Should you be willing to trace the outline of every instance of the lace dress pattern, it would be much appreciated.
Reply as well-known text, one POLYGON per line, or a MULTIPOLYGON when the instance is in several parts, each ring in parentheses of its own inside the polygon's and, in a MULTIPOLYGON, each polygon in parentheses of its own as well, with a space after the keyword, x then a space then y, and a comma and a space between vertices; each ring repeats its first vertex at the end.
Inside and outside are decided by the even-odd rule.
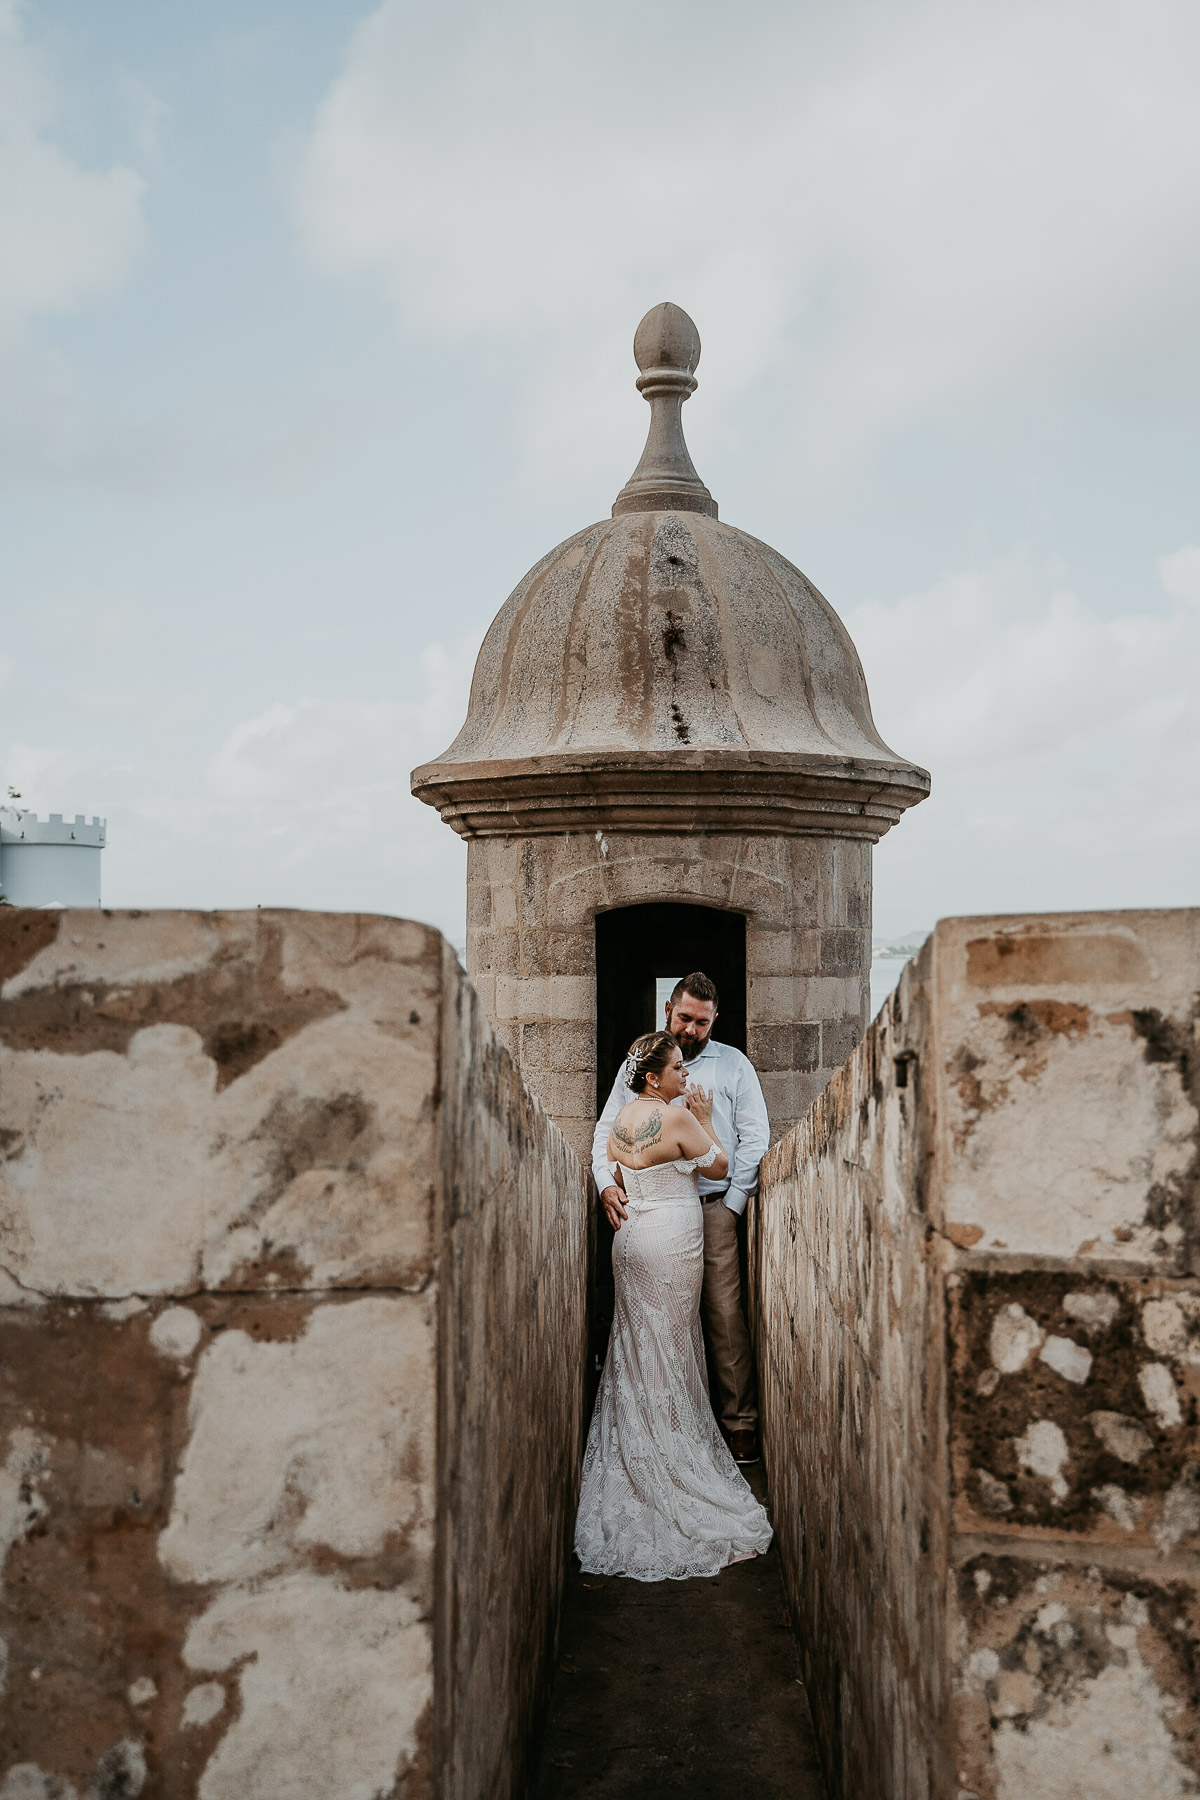
POLYGON ((613 1326, 585 1453, 574 1546, 585 1571, 653 1581, 715 1575, 734 1558, 767 1549, 773 1530, 720 1435, 708 1398, 699 1307, 703 1268, 704 1230, 696 1170, 714 1160, 715 1150, 703 1158, 623 1170, 628 1216, 612 1243, 615 1299, 613 1326))

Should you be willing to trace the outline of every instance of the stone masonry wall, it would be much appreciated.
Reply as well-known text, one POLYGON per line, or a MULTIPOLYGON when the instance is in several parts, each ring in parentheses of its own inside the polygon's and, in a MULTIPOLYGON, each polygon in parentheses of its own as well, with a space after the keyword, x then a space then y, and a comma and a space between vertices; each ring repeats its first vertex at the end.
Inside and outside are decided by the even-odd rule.
POLYGON ((580 1165, 493 1035, 477 997, 447 948, 447 1002, 443 1015, 443 1142, 447 1167, 439 1315, 439 1439, 435 1665, 439 1710, 436 1757, 444 1800, 475 1800, 487 1794, 522 1796, 545 1700, 572 1537, 583 1449, 583 1386, 586 1362, 587 1192, 580 1165))
POLYGON ((563 1346, 582 1339, 585 1194, 581 1173, 480 1022, 469 988, 436 932, 401 920, 313 914, 128 914, 0 912, 0 1529, 6 1679, 0 1705, 0 1795, 5 1800, 117 1800, 117 1796, 252 1800, 520 1792, 522 1750, 554 1626, 553 1573, 573 1497, 556 1475, 578 1450, 580 1398, 562 1372, 563 1346), (469 1682, 490 1688, 486 1730, 458 1704, 469 1682), (520 1457, 536 1478, 505 1492, 494 1480, 506 1457, 520 1457), (498 1618, 489 1596, 510 1572, 521 1597, 498 1618), (463 1454, 471 1441, 507 1446, 488 1457, 463 1454), (551 1572, 538 1588, 525 1572, 544 1563, 551 1572), (519 1365, 497 1349, 522 1339, 519 1365))
POLYGON ((1128 913, 952 920, 941 924, 854 1055, 804 1121, 765 1161, 753 1258, 766 1455, 775 1517, 831 1792, 842 1800, 1123 1800, 1131 1790, 1175 1796, 1200 1794, 1200 1442, 1200 1248, 1197 1062, 1200 913, 1128 913))
POLYGON ((746 914, 748 1052, 760 1075, 775 1135, 782 1135, 801 1118, 864 1033, 869 1001, 872 846, 864 840, 809 836, 577 832, 563 835, 473 839, 468 848, 467 966, 497 1034, 519 1063, 525 1078, 582 1159, 589 1160, 596 1101, 595 914, 612 908, 664 900, 726 908, 746 914))

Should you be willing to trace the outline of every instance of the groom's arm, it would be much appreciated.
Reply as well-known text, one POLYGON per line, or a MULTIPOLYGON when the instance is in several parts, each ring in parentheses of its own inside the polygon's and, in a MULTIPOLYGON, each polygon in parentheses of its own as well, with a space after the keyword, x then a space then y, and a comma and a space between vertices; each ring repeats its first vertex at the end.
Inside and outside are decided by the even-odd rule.
POLYGON ((623 1194, 608 1158, 607 1145, 612 1126, 621 1108, 632 1097, 623 1079, 623 1070, 619 1070, 606 1104, 594 1130, 592 1152, 592 1168, 594 1180, 610 1223, 616 1230, 626 1215, 623 1194))
POLYGON ((724 1204, 734 1213, 743 1214, 750 1195, 757 1190, 759 1164, 770 1143, 770 1125, 761 1086, 753 1066, 747 1059, 740 1065, 734 1100, 734 1131, 736 1146, 731 1163, 729 1188, 723 1197, 724 1204))

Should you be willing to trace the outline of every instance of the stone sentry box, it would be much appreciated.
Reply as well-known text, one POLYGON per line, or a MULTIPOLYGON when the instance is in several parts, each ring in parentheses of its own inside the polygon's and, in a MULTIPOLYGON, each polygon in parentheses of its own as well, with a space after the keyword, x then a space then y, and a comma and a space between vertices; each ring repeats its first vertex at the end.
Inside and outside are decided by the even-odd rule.
MULTIPOLYGON (((493 622, 477 660, 466 724, 447 752, 413 774, 413 791, 468 840, 467 966, 496 1031, 579 1155, 588 1156, 597 1100, 616 1070, 597 1067, 596 916, 611 909, 674 901, 745 915, 746 1049, 759 1071, 776 1135, 798 1120, 863 1034, 869 1005, 872 844, 930 788, 928 774, 896 757, 875 732, 862 665, 835 611, 793 565, 765 544, 724 523, 692 464, 681 432, 680 407, 694 389, 700 338, 686 313, 666 302, 645 316, 634 339, 640 389, 653 408, 646 452, 607 520, 588 527, 546 555, 521 582, 493 622)), ((685 973, 669 940, 661 945, 662 975, 685 973)))
POLYGON ((495 1039, 451 951, 428 926, 358 915, 3 911, 0 923, 0 1629, 5 1665, 0 1707, 0 1792, 6 1800, 360 1800, 466 1800, 522 1794, 554 1638, 581 1456, 587 1200, 584 1172, 495 1039))

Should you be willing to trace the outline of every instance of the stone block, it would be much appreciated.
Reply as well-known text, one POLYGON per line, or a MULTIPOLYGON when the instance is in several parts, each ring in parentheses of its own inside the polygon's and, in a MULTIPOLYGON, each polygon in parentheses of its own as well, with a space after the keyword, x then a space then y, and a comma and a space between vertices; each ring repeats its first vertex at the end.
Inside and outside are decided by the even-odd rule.
POLYGON ((862 1035, 862 1024, 859 1017, 825 1020, 821 1028, 820 1061, 823 1067, 831 1071, 841 1066, 852 1053, 862 1035))
POLYGON ((723 887, 718 885, 715 876, 709 888, 712 902, 730 904, 762 924, 790 924, 793 917, 792 893, 786 874, 766 875, 744 864, 727 872, 723 887))
POLYGON ((467 929, 467 968, 473 980, 480 974, 520 976, 522 967, 522 950, 520 933, 514 928, 492 928, 477 930, 467 929))
MULTIPOLYGON (((566 1142, 583 1167, 590 1168, 591 1160, 591 1148, 596 1116, 593 1085, 590 1090, 594 1102, 580 1115, 555 1114, 554 1118, 566 1142)), ((530 1078, 531 1091, 536 1091, 534 1078, 530 1078)))
POLYGON ((797 837, 787 839, 782 847, 785 859, 783 871, 792 901, 793 922, 798 924, 820 916, 823 867, 828 863, 831 841, 816 838, 797 837))
MULTIPOLYGON (((848 977, 814 976, 798 979, 796 985, 796 1011, 798 1017, 832 1022, 863 1020, 858 1032, 860 1038, 867 1022, 863 1016, 862 979, 856 974, 848 977)), ((825 1057, 827 1067, 841 1066, 825 1057)))
POLYGON ((505 837, 471 839, 467 845, 467 880, 469 886, 480 881, 496 887, 514 887, 518 879, 521 856, 520 839, 505 837))
POLYGON ((798 1005, 798 988, 802 985, 789 971, 777 974, 748 974, 747 989, 747 1007, 750 1020, 769 1028, 783 1022, 811 1016, 798 1005))
POLYGON ((473 983, 481 1005, 489 1019, 494 1021, 497 1016, 496 995, 497 975, 480 973, 473 978, 473 983))
POLYGON ((530 1085, 547 1112, 556 1120, 586 1118, 595 1124, 595 1078, 592 1072, 579 1072, 564 1074, 544 1070, 530 1073, 530 1085))
POLYGON ((392 1782, 399 1766, 416 1791, 429 1791, 428 1730, 433 1698, 431 1608, 435 1518, 434 1421, 422 1398, 437 1374, 430 1296, 378 1296, 325 1305, 311 1296, 217 1295, 176 1302, 64 1303, 1 1313, 0 1435, 8 1478, 27 1494, 5 1569, 0 1614, 10 1655, 0 1734, 8 1760, 96 1793, 106 1771, 124 1771, 127 1792, 163 1793, 271 1796, 317 1781, 331 1795, 392 1782), (331 1695, 327 1674, 332 1656, 346 1678, 331 1695))
POLYGON ((532 984, 519 974, 497 975, 494 984, 494 994, 493 1017, 497 1024, 521 1023, 526 1016, 538 1016, 527 1012, 528 998, 532 984))
POLYGON ((595 987, 595 936, 590 920, 587 928, 573 931, 557 931, 529 925, 522 930, 520 942, 521 970, 526 976, 555 975, 587 977, 595 987))
POLYGON ((552 974, 532 979, 541 985, 542 1005, 535 1017, 550 1020, 574 1021, 586 1024, 589 1029, 594 1029, 595 1005, 595 974, 578 975, 552 974))
POLYGON ((492 891, 490 882, 478 880, 467 885, 466 922, 468 930, 486 929, 493 924, 492 891))
POLYGON ((534 1022, 521 1026, 519 1061, 522 1068, 531 1072, 549 1070, 558 1073, 591 1073, 594 1079, 595 1063, 594 1027, 590 1024, 534 1022))
POLYGON ((750 1027, 748 1037, 748 1053, 760 1075, 791 1070, 811 1072, 821 1065, 821 1026, 814 1022, 788 1022, 775 1025, 753 1023, 750 1027))
POLYGON ((1080 1280, 1077 1272, 1029 1270, 1017 1274, 975 1269, 949 1277, 950 1428, 955 1528, 961 1532, 1024 1536, 1031 1528, 1103 1545, 1166 1553, 1200 1549, 1200 1435, 1196 1427, 1200 1391, 1200 1282, 1125 1277, 1080 1280))
POLYGON ((1200 914, 1180 911, 957 920, 939 926, 936 941, 940 1025, 945 1034, 938 1066, 943 1216, 964 1248, 979 1256, 995 1253, 1076 1259, 1095 1268, 1178 1274, 1194 1271, 1200 1251, 1193 1156, 1198 1112, 1190 1074, 1200 914), (1016 1140, 1037 1146, 1036 1167, 1012 1156, 1010 1146, 1016 1140))
POLYGON ((518 894, 514 886, 507 884, 492 887, 492 921, 495 926, 503 928, 515 928, 519 921, 518 894))
POLYGON ((760 1077, 774 1138, 791 1129, 795 1122, 803 1117, 828 1080, 827 1073, 819 1071, 808 1073, 797 1070, 766 1071, 760 1077))
POLYGON ((610 838, 605 867, 609 905, 637 904, 648 899, 671 899, 684 895, 703 904, 743 906, 740 892, 735 892, 735 883, 741 883, 735 855, 725 856, 718 841, 707 840, 704 855, 698 859, 694 840, 652 836, 631 840, 610 838))
POLYGON ((809 1073, 800 1072, 796 1074, 793 1092, 797 1120, 803 1118, 810 1108, 825 1090, 831 1077, 831 1070, 820 1068, 809 1073))
POLYGON ((872 873, 870 845, 861 841, 845 839, 826 839, 827 852, 819 864, 819 897, 813 909, 824 923, 870 933, 872 921, 872 873))
POLYGON ((521 915, 525 929, 545 928, 550 925, 571 932, 591 925, 596 913, 612 905, 626 903, 620 896, 620 883, 616 884, 616 898, 612 875, 607 863, 597 860, 562 874, 547 882, 545 896, 535 904, 531 902, 521 915))
POLYGON ((864 959, 869 968, 870 948, 866 933, 861 930, 847 929, 822 929, 821 934, 819 961, 819 973, 826 975, 856 976, 864 966, 864 959))
POLYGON ((798 924, 792 934, 792 972, 799 977, 817 975, 830 972, 823 969, 823 945, 824 933, 806 921, 798 924))
POLYGON ((428 1207, 406 1197, 427 1194, 436 1180, 425 1119, 436 1077, 426 1052, 441 1006, 442 948, 436 933, 404 922, 265 912, 182 916, 172 943, 160 916, 149 915, 146 968, 136 967, 137 915, 66 914, 54 938, 7 980, 0 1022, 4 1067, 0 1120, 10 1149, 0 1174, 0 1222, 11 1275, 34 1292, 107 1298, 190 1292, 201 1287, 421 1287, 429 1277, 431 1249, 428 1207))
POLYGON ((748 982, 751 987, 762 977, 782 976, 790 979, 793 975, 796 959, 794 937, 790 925, 785 923, 764 923, 752 917, 747 923, 747 966, 748 982))
POLYGON ((1017 1794, 1024 1800, 1059 1800, 1068 1793, 1090 1800, 1126 1800, 1131 1791, 1183 1795, 1196 1792, 1200 1750, 1200 1592, 1193 1576, 1071 1562, 1048 1554, 1032 1559, 990 1550, 967 1555, 954 1572, 955 1635, 959 1645, 955 1713, 960 1788, 982 1799, 1017 1794))

